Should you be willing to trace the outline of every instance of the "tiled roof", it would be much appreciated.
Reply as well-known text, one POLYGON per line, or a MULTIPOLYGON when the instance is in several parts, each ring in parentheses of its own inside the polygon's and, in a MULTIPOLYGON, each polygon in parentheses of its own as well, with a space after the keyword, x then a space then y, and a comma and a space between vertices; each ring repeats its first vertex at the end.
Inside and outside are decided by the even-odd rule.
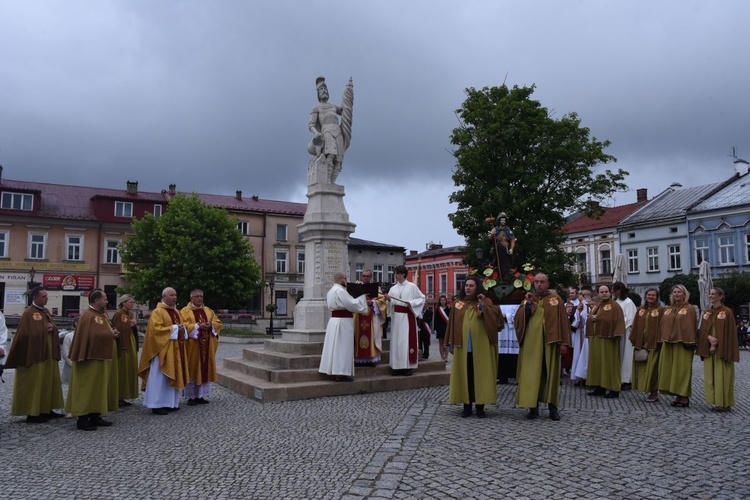
MULTIPOLYGON (((165 190, 159 193, 139 191, 135 195, 124 190, 23 181, 3 179, 0 183, 0 190, 10 189, 38 193, 41 201, 41 210, 33 215, 37 217, 47 217, 57 219, 95 220, 91 199, 98 198, 166 203, 170 197, 165 190)), ((246 211, 250 212, 304 216, 307 204, 272 200, 256 199, 252 197, 239 199, 233 196, 198 193, 199 199, 208 205, 225 208, 231 211, 246 211)))
POLYGON ((746 205, 750 205, 750 175, 746 174, 738 178, 723 188, 708 197, 690 210, 691 213, 746 205))
POLYGON ((596 230, 607 228, 614 228, 626 217, 645 205, 646 201, 619 206, 611 207, 601 207, 602 212, 601 216, 597 218, 595 213, 593 217, 583 213, 561 228, 566 233, 573 233, 596 230))
POLYGON ((445 255, 455 254, 463 256, 465 255, 465 246, 452 246, 450 247, 438 248, 430 250, 414 255, 407 256, 407 260, 413 260, 418 258, 437 257, 445 255))
POLYGON ((397 251, 401 253, 405 252, 405 247, 401 246, 382 243, 350 237, 348 246, 351 248, 362 248, 375 249, 392 250, 397 251))
POLYGON ((717 190, 725 182, 721 182, 689 188, 680 188, 670 187, 658 195, 641 209, 632 214, 621 221, 621 225, 628 225, 673 218, 683 216, 694 205, 717 190))

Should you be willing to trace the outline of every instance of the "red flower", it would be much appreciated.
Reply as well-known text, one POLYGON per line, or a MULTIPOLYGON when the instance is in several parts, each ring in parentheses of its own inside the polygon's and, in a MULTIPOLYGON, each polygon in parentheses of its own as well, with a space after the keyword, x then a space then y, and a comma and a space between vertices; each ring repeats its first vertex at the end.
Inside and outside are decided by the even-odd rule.
POLYGON ((528 274, 525 279, 527 280, 525 281, 531 281, 529 282, 533 281, 534 277, 533 274, 528 274))
POLYGON ((519 277, 520 279, 521 274, 517 272, 514 273, 514 278, 518 279, 519 277))
POLYGON ((474 274, 475 270, 471 267, 468 268, 468 273, 470 274, 474 274))
POLYGON ((483 278, 483 282, 487 282, 489 279, 489 277, 485 276, 483 278))
POLYGON ((498 275, 497 271, 496 271, 494 272, 493 273, 491 277, 493 278, 491 279, 497 279, 498 275))

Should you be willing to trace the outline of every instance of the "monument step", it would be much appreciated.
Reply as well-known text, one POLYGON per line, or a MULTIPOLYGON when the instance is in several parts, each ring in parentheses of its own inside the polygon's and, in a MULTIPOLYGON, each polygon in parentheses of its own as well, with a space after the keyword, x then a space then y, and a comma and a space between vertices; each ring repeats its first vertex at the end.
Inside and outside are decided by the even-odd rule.
MULTIPOLYGON (((264 346, 265 350, 270 351, 305 355, 312 354, 321 354, 324 342, 322 340, 318 342, 291 340, 285 337, 281 339, 268 339, 264 341, 264 346)), ((390 347, 390 341, 386 339, 382 339, 382 347, 384 351, 388 351, 390 347)))
MULTIPOLYGON (((318 372, 318 367, 303 369, 279 369, 275 366, 246 359, 228 359, 223 360, 225 368, 275 383, 284 383, 323 380, 328 380, 327 376, 318 372)), ((390 368, 386 362, 382 362, 373 367, 369 366, 355 365, 355 378, 369 378, 383 376, 390 376, 390 368)), ((445 363, 440 360, 420 362, 418 369, 420 373, 445 371, 445 363)))
POLYGON ((436 361, 443 366, 443 371, 423 371, 421 367, 410 376, 377 375, 370 377, 357 377, 351 382, 335 382, 327 380, 301 381, 286 383, 276 383, 235 370, 231 370, 224 366, 218 369, 218 383, 233 391, 244 395, 260 402, 284 401, 343 395, 401 390, 442 385, 448 385, 451 374, 446 370, 442 361, 436 361))

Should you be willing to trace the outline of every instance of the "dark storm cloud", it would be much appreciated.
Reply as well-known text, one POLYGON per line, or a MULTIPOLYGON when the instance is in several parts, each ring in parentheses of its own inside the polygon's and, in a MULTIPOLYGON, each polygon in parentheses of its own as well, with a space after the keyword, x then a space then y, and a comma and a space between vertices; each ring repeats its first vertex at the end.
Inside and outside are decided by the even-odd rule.
MULTIPOLYGON (((745 88, 749 77, 743 49, 749 8, 743 1, 582 2, 434 1, 395 2, 295 1, 204 1, 3 2, 0 6, 0 158, 8 178, 123 187, 126 180, 139 180, 141 190, 159 191, 174 181, 179 189, 231 194, 238 188, 248 195, 305 202, 308 112, 316 102, 315 77, 325 75, 333 102, 339 103, 347 79, 353 76, 355 89, 353 138, 340 179, 347 187, 347 204, 359 237, 421 249, 428 240, 462 243, 447 221, 453 164, 449 139, 466 87, 536 84, 535 97, 558 117, 575 111, 596 138, 612 140, 610 151, 631 174, 627 181, 632 188, 647 187, 653 196, 677 179, 687 186, 721 179, 731 174, 731 146, 738 146, 740 156, 750 157, 746 126, 750 105, 745 88), (403 209, 405 223, 390 227, 361 198, 375 197, 383 207, 394 203, 403 209)), ((632 192, 617 196, 618 204, 632 201, 632 192)))

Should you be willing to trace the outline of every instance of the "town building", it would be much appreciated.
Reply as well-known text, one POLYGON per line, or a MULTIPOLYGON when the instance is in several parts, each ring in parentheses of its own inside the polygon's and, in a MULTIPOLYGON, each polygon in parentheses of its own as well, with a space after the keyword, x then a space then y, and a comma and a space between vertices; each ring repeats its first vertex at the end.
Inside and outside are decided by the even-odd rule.
POLYGON ((750 271, 750 176, 748 176, 748 162, 742 159, 734 158, 735 176, 720 189, 702 200, 687 212, 686 218, 687 222, 688 246, 691 250, 689 263, 690 269, 697 272, 702 261, 710 262, 713 277, 718 277, 729 271, 750 271))
POLYGON ((405 264, 409 272, 408 279, 414 282, 426 296, 429 303, 436 303, 440 295, 446 295, 449 300, 462 289, 469 270, 465 260, 465 247, 461 246, 444 247, 440 244, 430 243, 426 251, 419 253, 413 249, 405 259, 405 264))
MULTIPOLYGON (((111 307, 116 303, 116 289, 125 284, 120 257, 120 245, 132 234, 131 221, 150 213, 158 217, 167 210, 169 200, 177 194, 176 184, 158 193, 138 191, 138 182, 128 181, 124 190, 4 179, 0 168, 0 307, 6 315, 20 314, 27 305, 27 290, 34 285, 44 285, 49 291, 48 306, 55 315, 66 316, 85 310, 88 292, 94 288, 102 288, 107 294, 111 307)), ((234 196, 198 194, 199 199, 211 206, 222 207, 238 219, 238 229, 252 244, 255 258, 262 270, 265 282, 274 282, 274 300, 278 316, 291 318, 297 292, 302 289, 305 261, 304 248, 296 231, 306 211, 306 204, 261 199, 257 196, 243 197, 240 190, 234 196)), ((266 287, 247 303, 247 309, 264 312, 264 305, 271 302, 270 287, 266 287)))
POLYGON ((348 245, 349 277, 349 281, 360 281, 362 273, 365 269, 371 269, 373 273, 373 282, 380 283, 386 289, 395 282, 394 271, 395 267, 404 263, 405 247, 381 243, 350 237, 348 245))
POLYGON ((647 189, 638 189, 636 203, 612 207, 603 207, 596 203, 589 203, 588 209, 572 215, 562 229, 567 237, 561 248, 566 252, 575 254, 574 272, 579 276, 579 286, 589 286, 601 283, 609 283, 613 282, 614 260, 616 255, 620 253, 617 224, 647 203, 647 189))

